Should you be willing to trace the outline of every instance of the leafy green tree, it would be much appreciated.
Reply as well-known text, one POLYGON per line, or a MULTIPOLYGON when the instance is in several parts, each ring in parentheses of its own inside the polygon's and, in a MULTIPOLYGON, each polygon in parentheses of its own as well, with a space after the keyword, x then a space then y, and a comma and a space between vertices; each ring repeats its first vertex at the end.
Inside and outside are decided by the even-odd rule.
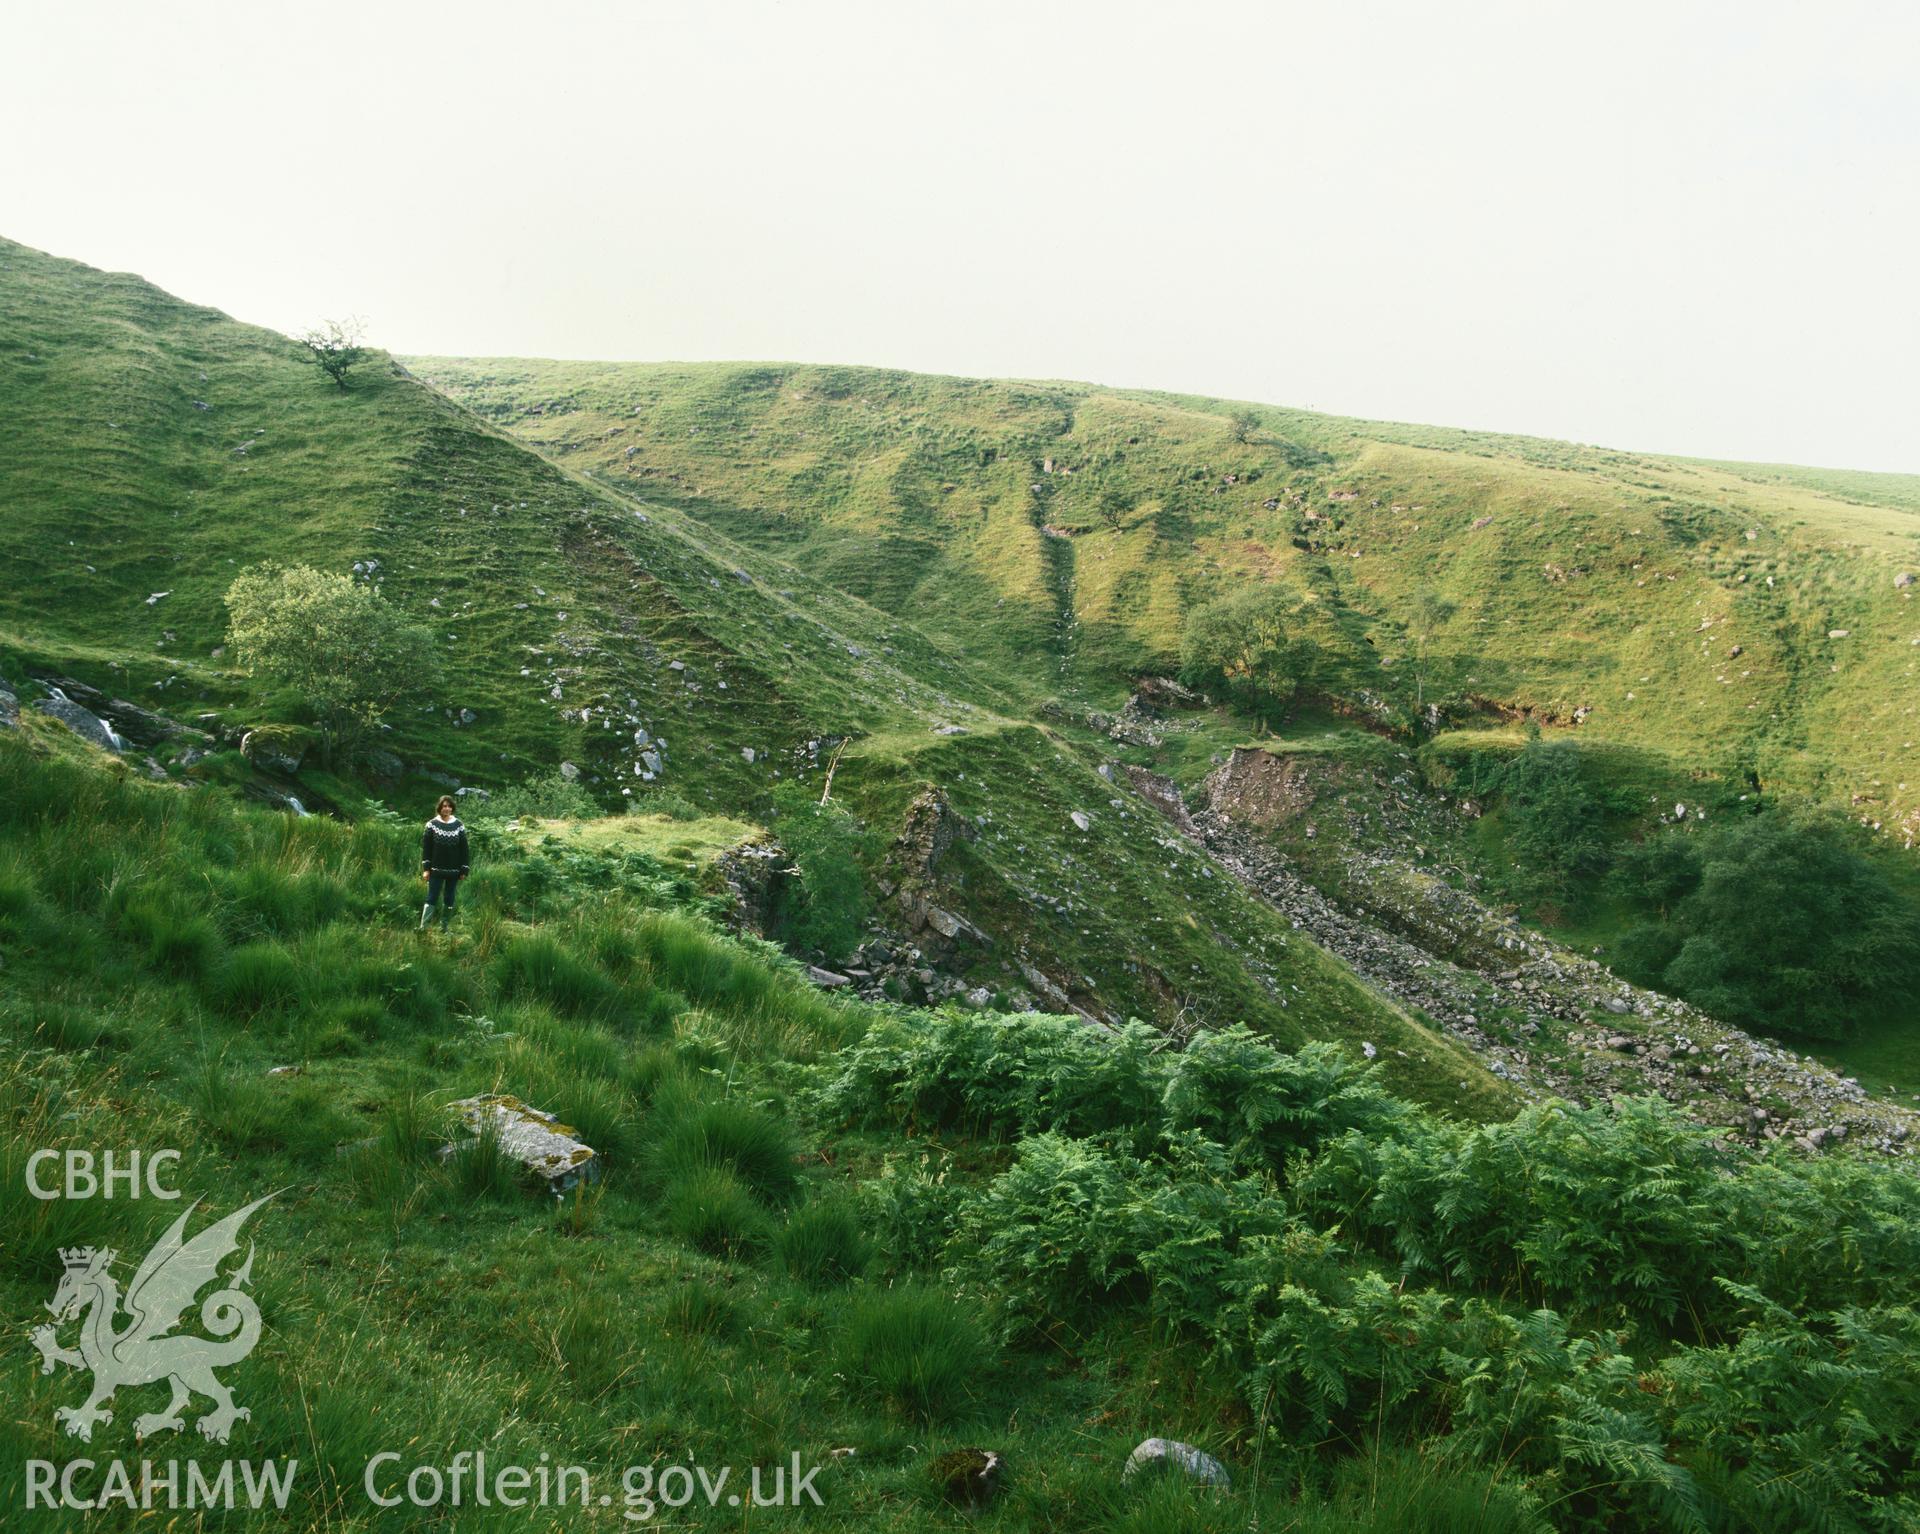
POLYGON ((1536 737, 1505 768, 1499 779, 1500 807, 1515 867, 1508 883, 1521 899, 1562 910, 1577 905, 1610 863, 1612 839, 1608 823, 1612 802, 1587 782, 1579 746, 1573 741, 1544 742, 1536 737))
POLYGON ((1268 723, 1283 715, 1294 699, 1314 651, 1302 634, 1302 603, 1289 589, 1270 584, 1244 587, 1196 609, 1189 617, 1182 637, 1181 678, 1186 684, 1224 695, 1268 723))
POLYGON ((807 786, 792 782, 775 789, 775 828, 797 871, 798 893, 789 901, 783 923, 790 942, 819 949, 831 960, 841 959, 858 944, 873 908, 862 861, 875 855, 874 839, 848 811, 832 801, 820 802, 807 786))
POLYGON ((1678 904, 1698 887, 1701 874, 1701 839, 1679 829, 1656 834, 1619 852, 1609 882, 1614 892, 1639 907, 1649 909, 1665 920, 1678 904))
POLYGON ((1237 444, 1247 444, 1258 427, 1260 418, 1257 412, 1250 408, 1243 407, 1235 410, 1229 418, 1228 426, 1231 440, 1237 444))
POLYGON ((307 566, 263 564, 242 571, 225 594, 230 616, 228 641, 240 663, 300 692, 320 733, 323 761, 331 767, 337 751, 351 758, 377 727, 386 711, 406 696, 418 696, 433 684, 434 670, 430 636, 367 584, 307 566))
MULTIPOLYGON (((1726 824, 1690 838, 1696 870, 1689 877, 1677 852, 1660 865, 1683 870, 1654 887, 1655 896, 1683 890, 1664 924, 1647 923, 1622 944, 1621 963, 1645 979, 1727 1019, 1773 1032, 1820 1038, 1848 1038, 1863 1023, 1900 1014, 1920 984, 1920 908, 1864 849, 1852 827, 1826 818, 1773 812, 1726 824)), ((1682 840, 1670 831, 1660 839, 1682 840)))
POLYGON ((343 392, 347 390, 349 375, 369 356, 369 349, 364 345, 363 324, 355 319, 326 321, 304 333, 300 339, 310 358, 343 392))

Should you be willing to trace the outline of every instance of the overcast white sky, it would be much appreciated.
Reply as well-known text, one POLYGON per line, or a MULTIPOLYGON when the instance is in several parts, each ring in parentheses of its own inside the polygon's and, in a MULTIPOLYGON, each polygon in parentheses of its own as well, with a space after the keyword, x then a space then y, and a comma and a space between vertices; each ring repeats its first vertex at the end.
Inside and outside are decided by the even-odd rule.
POLYGON ((745 358, 873 363, 952 373, 1076 378, 1705 455, 1920 471, 1920 8, 1907 3, 1194 3, 794 3, 128 4, 0 4, 0 233, 99 266, 136 271, 179 294, 283 330, 351 311, 393 351, 652 359, 745 358))

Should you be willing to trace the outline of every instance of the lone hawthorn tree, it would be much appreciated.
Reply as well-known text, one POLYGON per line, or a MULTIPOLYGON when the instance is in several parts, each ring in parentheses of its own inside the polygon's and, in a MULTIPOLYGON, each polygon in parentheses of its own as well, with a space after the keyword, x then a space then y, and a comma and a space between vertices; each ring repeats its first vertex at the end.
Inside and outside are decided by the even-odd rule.
POLYGON ((364 342, 364 323, 357 319, 349 318, 345 320, 328 320, 306 332, 300 339, 313 361, 343 392, 348 389, 348 376, 369 354, 364 342))
POLYGON ((1235 410, 1229 418, 1228 427, 1231 440, 1237 444, 1245 444, 1250 442, 1260 423, 1259 414, 1252 409, 1243 407, 1235 410))
POLYGON ((1275 583, 1245 587, 1195 609, 1188 618, 1182 637, 1180 678, 1186 684, 1228 696, 1270 726, 1285 719, 1311 663, 1313 647, 1304 636, 1304 605, 1292 591, 1275 583))
POLYGON ((337 750, 350 759, 377 728, 384 713, 402 698, 432 684, 431 637, 367 584, 309 567, 262 564, 245 569, 228 588, 229 642, 241 663, 301 693, 320 732, 323 762, 331 768, 337 750))

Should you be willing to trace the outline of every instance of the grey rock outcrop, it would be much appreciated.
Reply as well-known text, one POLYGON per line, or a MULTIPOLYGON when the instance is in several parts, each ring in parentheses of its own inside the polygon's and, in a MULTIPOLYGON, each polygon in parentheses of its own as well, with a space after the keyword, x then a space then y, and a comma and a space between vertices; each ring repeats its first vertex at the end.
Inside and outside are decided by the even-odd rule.
POLYGON ((484 1133, 496 1136, 502 1153, 523 1167, 555 1194, 565 1193, 578 1184, 596 1181, 601 1169, 597 1153, 578 1139, 572 1127, 558 1121, 554 1115, 532 1107, 508 1094, 486 1094, 453 1102, 449 1107, 475 1139, 448 1147, 447 1155, 468 1153, 484 1133))
POLYGON ((250 730, 240 738, 239 750, 253 765, 264 770, 290 776, 298 774, 304 758, 304 750, 293 748, 273 734, 258 730, 250 730))
POLYGON ((784 849, 777 844, 766 842, 745 842, 720 854, 712 866, 732 898, 727 920, 734 928, 758 935, 764 935, 777 907, 780 889, 787 877, 788 859, 784 849))
POLYGON ((96 706, 101 717, 119 736, 138 745, 149 748, 186 731, 173 719, 122 699, 114 698, 96 706))
POLYGON ((119 752, 124 744, 108 725, 87 709, 56 690, 55 696, 35 701, 33 707, 58 721, 90 743, 108 751, 119 752))
POLYGON ((941 861, 956 843, 973 840, 977 834, 971 823, 954 811, 944 793, 939 788, 929 788, 916 797, 909 806, 903 825, 891 851, 903 879, 910 881, 929 880, 937 876, 941 861))

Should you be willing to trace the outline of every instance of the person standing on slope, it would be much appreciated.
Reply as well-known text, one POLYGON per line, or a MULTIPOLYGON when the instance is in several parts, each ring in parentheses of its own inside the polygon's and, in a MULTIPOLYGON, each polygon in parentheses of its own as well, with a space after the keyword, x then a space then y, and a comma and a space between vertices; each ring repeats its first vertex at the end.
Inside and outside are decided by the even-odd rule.
POLYGON ((447 928, 454 907, 457 886, 470 872, 468 831, 455 814, 455 801, 449 796, 441 796, 434 817, 427 822, 423 833, 421 866, 422 878, 427 884, 427 899, 421 911, 420 930, 425 931, 436 902, 441 906, 441 928, 447 928))

